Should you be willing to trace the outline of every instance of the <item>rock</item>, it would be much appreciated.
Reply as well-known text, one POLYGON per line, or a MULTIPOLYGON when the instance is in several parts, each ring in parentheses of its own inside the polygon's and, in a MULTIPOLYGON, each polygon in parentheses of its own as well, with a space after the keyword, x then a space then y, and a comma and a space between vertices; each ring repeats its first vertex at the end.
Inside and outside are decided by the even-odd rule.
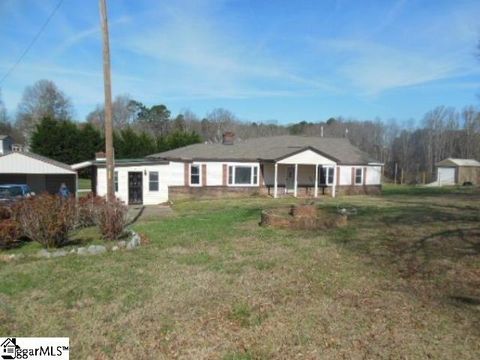
POLYGON ((133 249, 139 246, 140 244, 140 237, 135 233, 127 244, 126 248, 129 250, 133 249))
POLYGON ((76 253, 76 249, 71 249, 69 253, 71 254, 75 254, 76 253))
POLYGON ((46 250, 47 249, 43 249, 38 252, 37 251, 36 257, 50 258, 51 257, 51 253, 46 250))
POLYGON ((84 247, 79 247, 77 250, 77 254, 80 255, 88 255, 88 252, 86 248, 84 247))
POLYGON ((53 257, 62 257, 67 255, 67 252, 64 250, 57 250, 59 251, 52 252, 51 255, 53 257))
POLYGON ((119 248, 123 248, 126 247, 127 243, 125 240, 120 240, 122 241, 118 241, 117 245, 119 248))
POLYGON ((114 245, 111 249, 112 251, 116 251, 119 250, 119 247, 115 245, 115 247, 114 245))
POLYGON ((107 251, 106 247, 105 246, 97 245, 90 245, 87 249, 90 254, 94 255, 103 253, 107 251))

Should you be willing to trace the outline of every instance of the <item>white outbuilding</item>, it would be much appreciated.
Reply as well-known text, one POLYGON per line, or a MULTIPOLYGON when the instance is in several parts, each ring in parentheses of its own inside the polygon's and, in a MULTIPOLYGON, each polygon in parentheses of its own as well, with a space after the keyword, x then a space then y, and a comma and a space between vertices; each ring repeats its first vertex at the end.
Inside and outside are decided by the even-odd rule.
POLYGON ((65 183, 72 194, 76 194, 77 186, 77 172, 68 165, 30 152, 9 152, 0 156, 0 184, 26 184, 37 194, 45 192, 53 194, 58 193, 61 184, 65 183))

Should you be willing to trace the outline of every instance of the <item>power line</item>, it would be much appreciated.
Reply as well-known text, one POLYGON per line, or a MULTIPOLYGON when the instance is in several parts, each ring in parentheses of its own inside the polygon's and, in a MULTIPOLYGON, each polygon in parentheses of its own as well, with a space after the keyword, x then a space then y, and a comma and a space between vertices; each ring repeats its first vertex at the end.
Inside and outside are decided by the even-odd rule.
POLYGON ((14 70, 20 63, 26 55, 36 42, 45 29, 60 7, 64 0, 59 0, 59 1, 55 7, 51 12, 42 26, 17 60, 9 69, 0 80, 0 86, 4 81, 14 70))

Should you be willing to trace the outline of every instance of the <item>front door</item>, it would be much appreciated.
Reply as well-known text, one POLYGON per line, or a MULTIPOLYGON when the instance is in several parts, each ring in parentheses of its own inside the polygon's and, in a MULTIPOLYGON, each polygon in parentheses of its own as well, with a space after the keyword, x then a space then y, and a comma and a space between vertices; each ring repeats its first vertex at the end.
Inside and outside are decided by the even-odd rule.
POLYGON ((128 196, 129 200, 129 204, 143 204, 143 187, 142 182, 143 176, 142 172, 128 172, 128 186, 129 192, 128 196))
POLYGON ((286 192, 289 193, 293 192, 294 190, 294 183, 295 171, 295 167, 293 166, 287 166, 286 171, 286 192))

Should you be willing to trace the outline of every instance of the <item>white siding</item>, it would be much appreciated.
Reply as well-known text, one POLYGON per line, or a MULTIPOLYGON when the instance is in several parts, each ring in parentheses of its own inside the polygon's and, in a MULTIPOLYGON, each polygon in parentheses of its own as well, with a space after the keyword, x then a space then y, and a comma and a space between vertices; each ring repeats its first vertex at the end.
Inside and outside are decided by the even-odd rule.
POLYGON ((340 166, 340 172, 339 185, 351 185, 352 183, 352 166, 340 166))
POLYGON ((206 182, 207 186, 221 186, 223 183, 223 163, 217 162, 207 162, 209 163, 204 163, 206 164, 207 176, 207 180, 206 182))
POLYGON ((311 150, 308 149, 302 152, 291 156, 282 160, 278 161, 279 164, 318 164, 329 165, 336 164, 335 162, 311 150))
POLYGON ((24 154, 17 152, 19 153, 11 153, 8 155, 0 157, 0 173, 17 174, 76 174, 76 172, 72 170, 68 170, 64 168, 36 159, 24 154))
POLYGON ((184 184, 184 163, 182 162, 170 162, 168 166, 170 174, 168 184, 170 186, 183 186, 184 184))
POLYGON ((381 184, 381 166, 367 166, 366 179, 366 185, 377 185, 381 184))
MULTIPOLYGON (((168 201, 168 182, 170 178, 170 171, 168 165, 146 165, 144 166, 140 166, 118 167, 114 170, 118 172, 118 192, 116 192, 116 196, 126 203, 128 204, 128 172, 140 172, 144 175, 142 176, 143 196, 143 205, 154 205, 168 201), (149 171, 155 171, 159 173, 159 191, 149 191, 149 171)), ((99 168, 97 172, 97 194, 100 196, 106 196, 106 168, 99 168)))

